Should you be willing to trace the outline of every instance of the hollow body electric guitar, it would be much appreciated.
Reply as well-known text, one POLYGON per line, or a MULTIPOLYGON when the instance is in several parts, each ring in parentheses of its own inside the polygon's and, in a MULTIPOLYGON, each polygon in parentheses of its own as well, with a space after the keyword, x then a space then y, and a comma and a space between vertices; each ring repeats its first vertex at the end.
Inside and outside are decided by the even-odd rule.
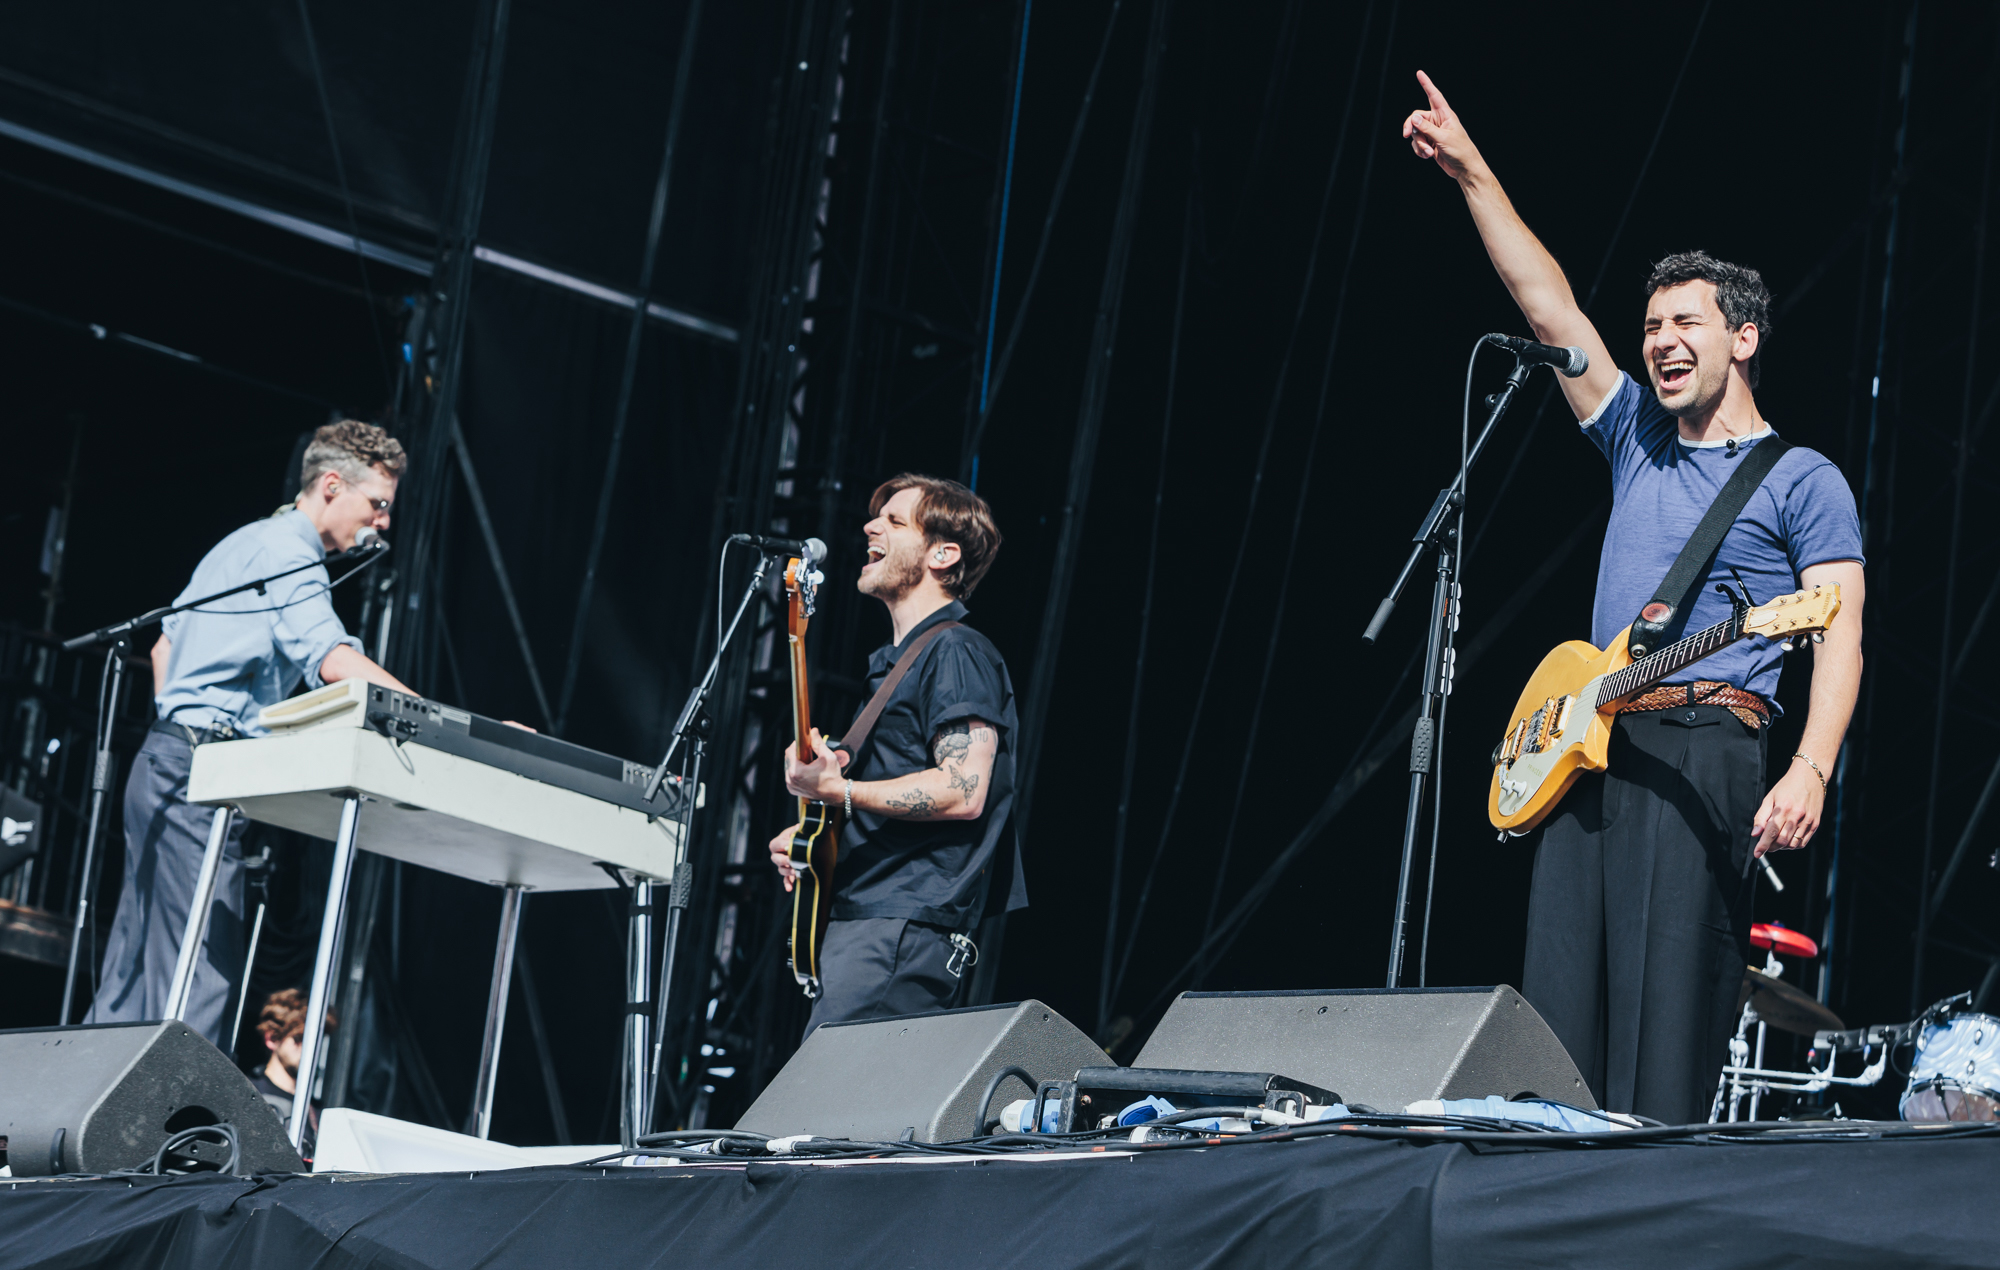
MULTIPOLYGON (((793 975, 807 997, 816 1000, 822 994, 817 962, 830 915, 841 813, 838 807, 802 798, 798 800, 799 825, 792 838, 788 854, 794 873, 792 918, 788 948, 793 975)), ((804 638, 822 576, 810 563, 792 558, 784 575, 788 601, 787 628, 791 671, 796 748, 801 762, 812 762, 816 754, 813 744, 804 638)))
POLYGON ((1795 639, 1827 629, 1841 606, 1839 585, 1826 583, 1757 606, 1719 586, 1732 602, 1733 616, 1634 662, 1628 650, 1629 627, 1601 651, 1584 641, 1568 641, 1547 654, 1520 697, 1505 735, 1493 753, 1494 770, 1489 796, 1489 817, 1494 827, 1513 835, 1525 834, 1544 820, 1575 781, 1584 773, 1606 770, 1613 721, 1621 705, 1685 667, 1750 636, 1784 640, 1788 650, 1795 639))

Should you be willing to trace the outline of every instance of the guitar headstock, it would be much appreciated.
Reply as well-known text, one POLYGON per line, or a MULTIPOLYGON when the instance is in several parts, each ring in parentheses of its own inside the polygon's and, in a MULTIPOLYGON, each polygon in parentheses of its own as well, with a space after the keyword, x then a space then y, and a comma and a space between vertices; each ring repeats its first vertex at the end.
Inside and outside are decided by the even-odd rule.
POLYGON ((815 613, 817 592, 824 579, 823 574, 812 564, 804 559, 792 558, 786 566, 785 584, 788 600, 788 622, 791 635, 796 638, 803 636, 806 621, 815 613))
POLYGON ((1821 584, 1750 608, 1744 616, 1742 631, 1747 634, 1756 634, 1775 640, 1827 629, 1841 608, 1839 584, 1821 584))

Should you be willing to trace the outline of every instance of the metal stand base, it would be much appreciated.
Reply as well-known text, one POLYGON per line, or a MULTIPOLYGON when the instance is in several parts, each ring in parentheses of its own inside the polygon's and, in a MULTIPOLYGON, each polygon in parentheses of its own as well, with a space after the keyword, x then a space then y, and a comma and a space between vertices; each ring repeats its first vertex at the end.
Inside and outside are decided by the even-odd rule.
MULTIPOLYGON (((226 806, 216 809, 193 893, 165 1013, 168 1019, 185 1021, 194 977, 206 939, 221 857, 226 842, 233 809, 226 806)), ((233 1036, 225 1039, 225 1045, 233 1041, 233 1036)))
POLYGON ((629 1151, 637 1146, 636 1138, 650 1128, 649 1082, 645 1078, 648 1067, 651 1004, 648 992, 651 968, 651 922, 654 887, 650 880, 642 877, 634 880, 629 927, 627 976, 627 1013, 621 1097, 621 1146, 629 1151))
POLYGON ((359 794, 349 794, 344 800, 313 973, 288 1136, 295 1150, 301 1148, 310 1113, 311 1102, 324 1049, 326 1013, 342 935, 349 882, 358 841, 358 817, 362 799, 359 794))
POLYGON ((504 893, 472 1114, 472 1134, 482 1139, 489 1139, 495 1086, 521 912, 526 897, 520 885, 507 885, 504 893))

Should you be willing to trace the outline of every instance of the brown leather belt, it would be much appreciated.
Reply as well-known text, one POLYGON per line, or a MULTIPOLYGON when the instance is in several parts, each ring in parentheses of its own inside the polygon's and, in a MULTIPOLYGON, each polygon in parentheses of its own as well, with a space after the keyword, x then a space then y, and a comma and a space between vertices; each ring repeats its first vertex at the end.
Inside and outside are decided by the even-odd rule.
POLYGON ((1659 687, 1633 697, 1618 709, 1619 714, 1658 711, 1697 705, 1718 705, 1726 708, 1750 729, 1757 730, 1769 724, 1771 707, 1760 696, 1726 683, 1711 681, 1698 681, 1691 684, 1659 687))

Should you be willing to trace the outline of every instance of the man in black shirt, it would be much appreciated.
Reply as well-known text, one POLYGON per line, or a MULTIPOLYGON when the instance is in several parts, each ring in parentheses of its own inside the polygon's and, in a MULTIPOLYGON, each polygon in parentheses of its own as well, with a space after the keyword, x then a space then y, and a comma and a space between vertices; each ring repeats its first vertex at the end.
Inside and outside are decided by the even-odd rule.
MULTIPOLYGON (((790 792, 845 810, 832 916, 819 956, 823 990, 807 1029, 823 1023, 949 1008, 972 956, 969 935, 983 916, 1027 906, 1012 825, 1016 729, 1013 687, 1003 660, 989 640, 962 623, 968 598, 991 564, 1002 539, 984 500, 957 482, 905 473, 884 483, 871 497, 867 556, 856 589, 885 603, 893 642, 870 655, 870 688, 879 688, 906 649, 935 627, 950 624, 922 647, 857 754, 815 740, 816 761, 801 765, 792 746, 785 754, 790 792)), ((789 892, 794 881, 787 848, 796 825, 775 837, 769 849, 789 892)))

